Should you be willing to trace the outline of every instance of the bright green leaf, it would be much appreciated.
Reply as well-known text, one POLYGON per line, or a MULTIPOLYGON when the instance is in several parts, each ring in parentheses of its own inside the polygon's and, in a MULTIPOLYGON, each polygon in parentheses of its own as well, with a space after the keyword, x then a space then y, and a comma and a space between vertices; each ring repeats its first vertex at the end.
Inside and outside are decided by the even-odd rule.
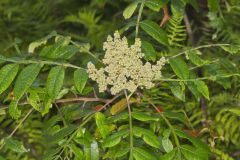
POLYGON ((102 137, 105 138, 109 133, 110 132, 108 124, 106 122, 106 118, 104 114, 100 112, 98 112, 95 114, 95 118, 98 129, 102 137))
POLYGON ((22 70, 18 76, 13 90, 15 99, 18 100, 21 98, 28 89, 30 87, 37 77, 41 69, 42 65, 38 64, 33 64, 29 65, 22 70))
POLYGON ((164 149, 167 153, 171 152, 173 149, 173 145, 169 138, 168 137, 164 137, 162 140, 162 144, 164 149))
POLYGON ((99 150, 98 143, 95 141, 94 140, 91 144, 91 160, 99 160, 99 150))
POLYGON ((169 82, 169 86, 171 90, 174 95, 174 96, 183 101, 185 101, 185 86, 183 82, 169 82))
POLYGON ((157 121, 160 119, 157 117, 155 117, 151 115, 141 112, 135 112, 137 111, 133 112, 132 113, 133 118, 138 120, 141 121, 145 122, 146 121, 157 121))
POLYGON ((64 68, 60 66, 55 66, 57 67, 53 67, 50 71, 48 76, 47 81, 46 87, 48 96, 53 100, 57 97, 63 85, 65 73, 65 69, 64 68))
POLYGON ((21 110, 18 109, 18 101, 14 100, 10 103, 9 108, 9 113, 14 119, 18 119, 19 118, 21 114, 21 110))
POLYGON ((134 147, 133 150, 133 157, 137 160, 157 160, 157 158, 150 152, 144 149, 136 147, 134 147))
POLYGON ((79 69, 75 71, 74 74, 74 81, 76 89, 81 93, 82 93, 84 88, 86 84, 88 79, 88 75, 86 71, 87 70, 81 69, 79 69))
POLYGON ((19 67, 19 65, 17 64, 8 64, 1 68, 0 73, 0 94, 6 90, 12 82, 17 74, 19 67))
POLYGON ((169 1, 170 0, 146 0, 145 3, 146 6, 154 11, 158 12, 158 11, 166 5, 169 1))
POLYGON ((204 83, 206 82, 201 81, 197 80, 199 81, 194 81, 195 85, 196 85, 197 89, 203 96, 209 100, 209 93, 208 86, 204 83))
POLYGON ((136 9, 138 5, 138 1, 136 1, 132 3, 123 11, 123 15, 125 19, 127 19, 131 18, 131 17, 136 9))
POLYGON ((83 153, 81 149, 81 148, 78 147, 74 144, 69 144, 69 147, 74 154, 77 159, 79 160, 83 160, 83 153))
POLYGON ((10 138, 6 138, 8 139, 5 139, 5 147, 15 152, 21 153, 28 152, 28 151, 23 145, 20 141, 10 138))

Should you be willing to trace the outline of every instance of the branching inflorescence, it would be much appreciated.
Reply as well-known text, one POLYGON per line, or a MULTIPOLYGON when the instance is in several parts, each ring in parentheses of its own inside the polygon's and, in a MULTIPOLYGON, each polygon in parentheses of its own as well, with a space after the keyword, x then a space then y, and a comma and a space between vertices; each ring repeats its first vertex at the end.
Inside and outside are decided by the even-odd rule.
POLYGON ((158 79, 162 76, 161 74, 161 70, 166 61, 163 56, 154 66, 147 61, 144 65, 141 59, 142 59, 144 55, 141 51, 141 40, 138 38, 135 39, 135 43, 129 47, 128 42, 126 37, 121 38, 119 32, 116 31, 114 34, 114 37, 108 36, 107 41, 104 43, 103 48, 105 52, 105 56, 104 57, 103 62, 106 66, 104 68, 96 69, 95 65, 90 62, 88 64, 88 73, 90 78, 98 83, 99 87, 99 91, 102 92, 106 90, 108 86, 111 86, 110 91, 114 95, 125 89, 130 90, 128 91, 133 92, 139 87, 144 87, 148 89, 154 86, 153 80, 158 79))

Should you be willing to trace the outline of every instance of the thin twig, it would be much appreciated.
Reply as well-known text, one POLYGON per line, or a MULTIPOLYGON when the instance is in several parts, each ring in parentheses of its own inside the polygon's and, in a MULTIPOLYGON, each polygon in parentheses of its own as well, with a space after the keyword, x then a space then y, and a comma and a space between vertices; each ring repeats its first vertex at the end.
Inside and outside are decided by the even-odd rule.
MULTIPOLYGON (((84 97, 77 97, 75 98, 69 98, 56 100, 54 103, 58 104, 67 103, 71 103, 82 102, 80 101, 85 102, 99 102, 108 103, 109 99, 96 98, 84 97)), ((30 104, 26 101, 24 102, 22 102, 18 104, 20 106, 26 105, 30 104)), ((8 107, 9 106, 5 106, 5 104, 2 109, 7 109, 8 107)))
POLYGON ((171 59, 177 57, 186 53, 187 52, 197 50, 204 48, 217 47, 226 46, 230 46, 230 44, 207 44, 209 45, 204 45, 189 49, 179 53, 173 56, 169 57, 171 59))
MULTIPOLYGON (((11 138, 16 132, 19 128, 24 122, 33 111, 35 109, 31 108, 28 112, 19 123, 9 135, 8 137, 7 135, 7 138, 11 138)), ((0 150, 4 147, 5 143, 3 142, 0 147, 0 150)))
POLYGON ((83 68, 72 64, 66 63, 56 62, 52 61, 42 60, 32 60, 18 59, 14 59, 2 57, 0 57, 0 61, 1 60, 14 63, 23 64, 41 64, 56 65, 66 67, 77 69, 82 69, 86 70, 83 68))
POLYGON ((136 33, 135 38, 137 38, 138 37, 139 25, 141 18, 144 6, 145 2, 145 0, 142 0, 138 15, 137 19, 136 28, 136 33))
POLYGON ((127 92, 125 89, 124 92, 126 99, 128 108, 129 118, 129 128, 130 142, 130 153, 129 160, 133 160, 133 131, 132 118, 132 114, 130 105, 129 100, 131 96, 131 93, 128 97, 127 92))
POLYGON ((9 138, 13 136, 18 129, 28 117, 33 111, 35 109, 31 108, 29 111, 23 118, 15 128, 8 137, 9 138))

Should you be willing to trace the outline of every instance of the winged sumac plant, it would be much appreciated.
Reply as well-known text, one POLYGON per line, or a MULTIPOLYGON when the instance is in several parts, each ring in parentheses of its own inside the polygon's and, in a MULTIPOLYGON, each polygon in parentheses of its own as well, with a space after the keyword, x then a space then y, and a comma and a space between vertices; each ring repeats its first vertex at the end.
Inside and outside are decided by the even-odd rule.
MULTIPOLYGON (((208 29, 215 32, 209 43, 206 39, 208 34, 198 35, 194 30, 200 30, 192 17, 192 26, 188 14, 188 10, 200 13, 202 9, 199 1, 178 0, 135 0, 126 4, 104 1, 92 1, 88 7, 97 7, 100 13, 104 14, 101 7, 108 12, 114 12, 114 6, 122 9, 121 20, 117 20, 116 25, 110 29, 108 23, 116 23, 103 16, 95 17, 98 12, 87 10, 79 11, 78 16, 66 16, 63 23, 77 23, 76 27, 85 28, 86 37, 69 35, 64 32, 53 32, 43 38, 30 43, 27 50, 20 51, 18 43, 13 43, 18 54, 0 54, 0 80, 1 124, 0 159, 34 159, 55 160, 59 159, 90 160, 108 159, 153 160, 187 160, 232 159, 231 156, 238 156, 234 151, 238 149, 240 140, 239 113, 239 53, 240 49, 239 40, 230 35, 229 41, 220 34, 225 28, 222 12, 230 12, 235 2, 227 3, 228 10, 217 0, 207 0, 208 14, 208 29), (159 16, 161 20, 159 25, 159 16)), ((69 28, 75 28, 71 25, 65 25, 69 28)))

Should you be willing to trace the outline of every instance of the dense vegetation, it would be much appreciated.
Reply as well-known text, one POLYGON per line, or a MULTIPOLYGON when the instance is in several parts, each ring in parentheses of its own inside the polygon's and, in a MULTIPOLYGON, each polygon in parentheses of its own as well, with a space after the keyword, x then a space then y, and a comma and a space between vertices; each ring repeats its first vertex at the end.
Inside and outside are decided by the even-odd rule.
MULTIPOLYGON (((240 159, 240 55, 240 25, 239 21, 240 11, 240 0, 234 0, 62 0, 0 0, 0 139, 0 160, 96 160, 105 159, 134 160, 227 160, 240 159), (140 52, 145 53, 138 65, 147 72, 139 71, 134 76, 143 78, 133 90, 123 87, 121 91, 115 94, 113 88, 119 88, 109 81, 107 91, 101 92, 101 83, 106 83, 100 77, 91 76, 88 67, 90 62, 98 69, 107 66, 102 60, 112 53, 124 54, 121 50, 135 54, 138 44, 142 44, 140 52), (150 84, 144 85, 150 74, 151 69, 140 65, 142 63, 154 67, 164 56, 166 61, 161 69, 161 75, 150 84), (102 46, 110 44, 114 33, 119 33, 122 37, 126 37, 131 48, 118 44, 120 48, 105 48, 102 46)), ((122 67, 130 63, 128 71, 134 72, 133 61, 123 58, 127 63, 108 62, 122 67)), ((126 79, 130 82, 132 78, 130 74, 126 79)), ((112 65, 110 70, 119 69, 112 65)), ((116 55, 111 58, 122 58, 116 55)))

